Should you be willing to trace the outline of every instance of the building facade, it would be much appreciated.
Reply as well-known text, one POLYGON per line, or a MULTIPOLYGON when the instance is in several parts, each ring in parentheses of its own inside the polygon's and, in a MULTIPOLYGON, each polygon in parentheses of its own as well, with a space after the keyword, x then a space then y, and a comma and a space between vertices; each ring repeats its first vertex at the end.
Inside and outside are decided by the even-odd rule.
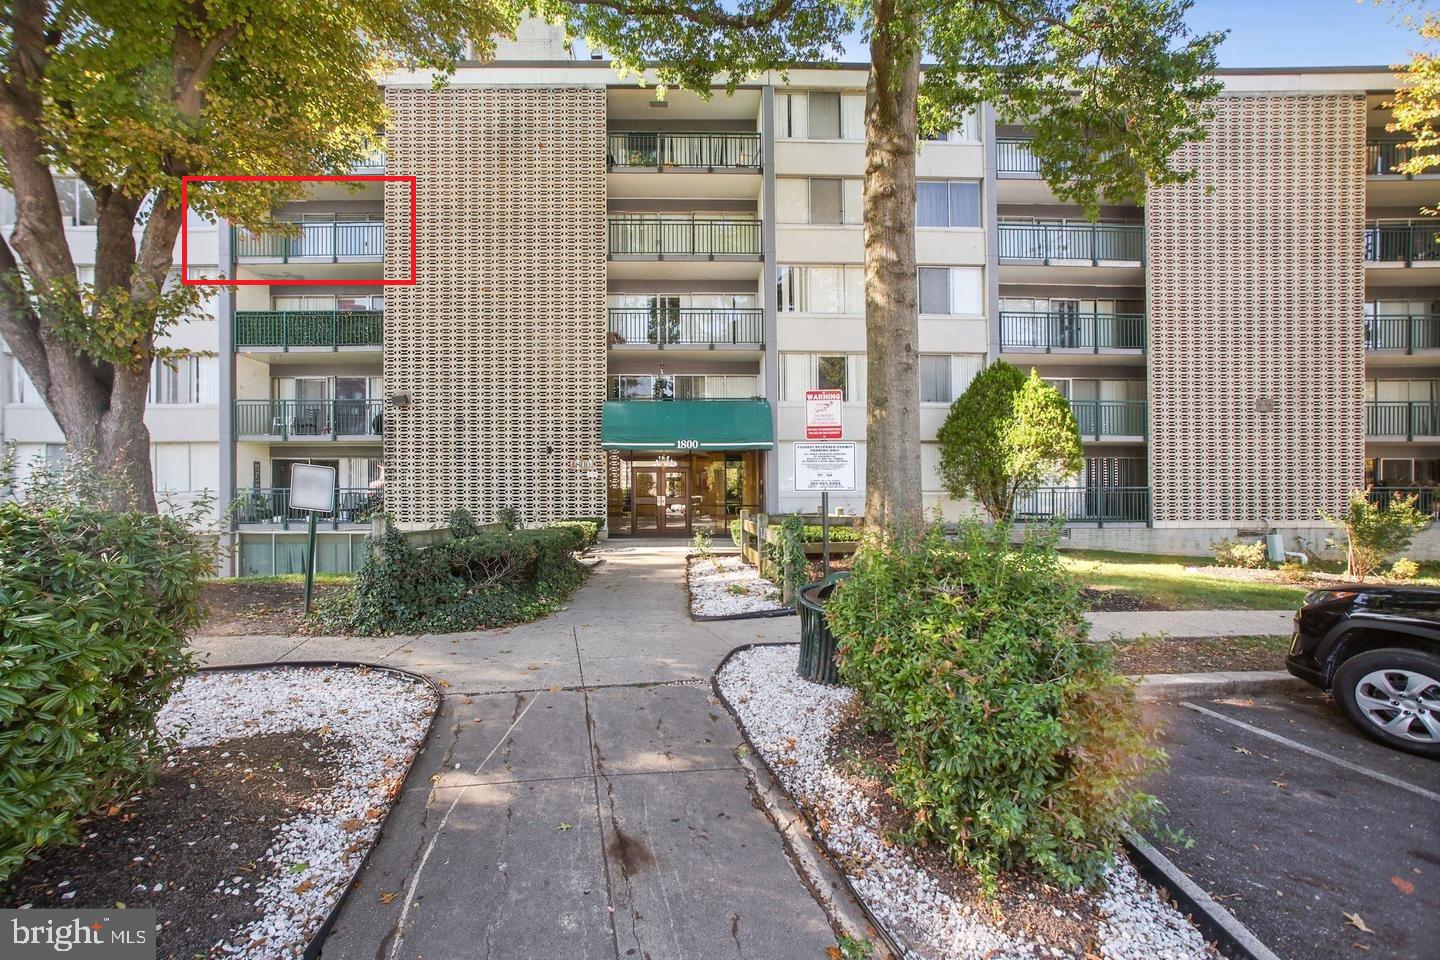
MULTIPOLYGON (((443 90, 420 75, 389 78, 387 152, 356 172, 416 177, 415 204, 403 184, 324 185, 277 214, 298 225, 283 238, 215 231, 216 269, 251 282, 217 298, 213 477, 232 512, 237 573, 298 571, 304 518, 288 507, 288 470, 301 460, 335 466, 342 491, 322 537, 322 570, 353 568, 378 501, 402 526, 438 526, 457 505, 488 519, 509 508, 529 521, 604 515, 610 536, 684 536, 721 530, 743 510, 815 510, 819 496, 794 489, 794 444, 805 439, 805 391, 841 390, 843 439, 857 443, 860 490, 831 497, 832 508, 861 511, 866 433, 862 225, 864 67, 799 68, 705 98, 674 90, 664 97, 535 33, 490 64, 463 63, 443 90), (414 285, 361 286, 359 277, 403 278, 414 239, 414 285)), ((1440 485, 1440 244, 1420 208, 1436 203, 1440 177, 1395 175, 1399 138, 1385 132, 1390 72, 1359 69, 1226 72, 1210 136, 1179 159, 1200 171, 1194 182, 1154 190, 1144 206, 1108 204, 1094 224, 1058 199, 1038 174, 1024 128, 982 109, 918 152, 917 216, 922 481, 927 509, 952 518, 971 510, 941 489, 935 433, 977 371, 998 358, 1040 373, 1069 399, 1085 443, 1083 474, 1020 505, 1025 520, 1064 515, 1071 544, 1202 554, 1216 538, 1277 528, 1311 552, 1325 546, 1318 510, 1338 510, 1353 488, 1416 492, 1431 511, 1440 485)), ((38 428, 8 392, 4 435, 25 445, 59 442, 38 428)))

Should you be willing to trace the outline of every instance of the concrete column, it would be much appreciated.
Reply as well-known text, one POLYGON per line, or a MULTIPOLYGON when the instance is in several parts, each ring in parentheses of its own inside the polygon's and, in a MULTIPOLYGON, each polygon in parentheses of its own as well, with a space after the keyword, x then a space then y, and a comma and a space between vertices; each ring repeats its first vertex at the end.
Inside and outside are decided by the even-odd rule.
POLYGON ((780 463, 779 430, 780 371, 778 356, 777 281, 776 250, 777 246, 774 108, 774 86, 767 85, 763 88, 760 123, 762 151, 762 234, 763 252, 762 275, 762 334, 764 341, 764 390, 772 412, 772 429, 776 445, 765 458, 766 469, 764 513, 779 512, 780 463))
MULTIPOLYGON (((233 415, 235 395, 235 349, 234 338, 235 286, 221 286, 217 299, 218 341, 218 427, 217 438, 219 481, 219 509, 227 512, 236 495, 236 472, 233 415)), ((235 279, 235 266, 230 225, 222 220, 218 233, 218 269, 222 279, 235 279)), ((234 574, 238 572, 239 555, 223 557, 221 563, 223 573, 234 574)), ((230 537, 227 533, 226 538, 238 553, 238 537, 230 537)))
POLYGON ((992 362, 1000 357, 999 276, 998 269, 998 168, 996 135, 997 123, 995 111, 989 103, 980 105, 979 125, 985 154, 985 178, 983 186, 986 236, 986 269, 987 361, 992 362))

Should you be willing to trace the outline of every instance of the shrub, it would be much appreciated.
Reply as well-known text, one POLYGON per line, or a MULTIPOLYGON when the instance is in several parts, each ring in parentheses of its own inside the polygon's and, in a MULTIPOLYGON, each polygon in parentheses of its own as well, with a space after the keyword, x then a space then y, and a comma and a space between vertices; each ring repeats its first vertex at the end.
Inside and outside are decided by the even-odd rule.
POLYGON ((463 507, 457 507, 451 511, 448 517, 448 525, 453 539, 464 539, 478 535, 482 532, 480 527, 469 510, 463 507))
POLYGON ((594 545, 598 540, 601 523, 591 518, 582 518, 558 521, 549 525, 551 529, 567 529, 575 531, 580 537, 579 549, 594 545))
POLYGON ((1391 565, 1389 575, 1394 579, 1407 581, 1415 579, 1419 575, 1420 569, 1417 562, 1402 557, 1395 560, 1391 565))
POLYGON ((1267 564, 1266 544, 1262 541, 1243 541, 1231 538, 1225 538, 1214 542, 1211 547, 1212 553, 1218 564, 1222 566, 1250 569, 1261 569, 1267 564))
POLYGON ((805 547, 803 518, 797 514, 791 514, 784 517, 779 526, 779 535, 771 556, 773 569, 770 573, 782 586, 782 594, 788 589, 793 598, 798 596, 798 589, 808 581, 808 563, 805 547))
POLYGON ((1367 491, 1354 490, 1344 513, 1337 517, 1320 510, 1323 520, 1344 532, 1348 574, 1362 580, 1379 569, 1388 557, 1406 550, 1418 533, 1430 524, 1430 516, 1416 509, 1416 496, 1394 495, 1382 505, 1372 502, 1367 491))
POLYGON ((729 522, 729 533, 733 543, 737 548, 742 546, 743 540, 743 535, 742 520, 735 519, 729 522))
POLYGON ((702 558, 710 558, 713 554, 713 535, 709 530, 697 529, 694 534, 692 541, 692 550, 702 558))
POLYGON ((827 604, 827 618, 839 641, 841 677, 860 694, 862 721, 892 737, 896 752, 888 788, 912 814, 911 838, 936 843, 956 861, 970 864, 991 893, 999 871, 1021 867, 1068 888, 1097 881, 1112 858, 1123 822, 1151 810, 1155 800, 1135 787, 1164 757, 1147 742, 1132 684, 1114 672, 1109 645, 1087 641, 1085 608, 1078 586, 1064 571, 1054 547, 1055 529, 1033 531, 1012 549, 1008 526, 964 521, 951 542, 936 524, 924 537, 905 547, 864 546, 858 553, 852 578, 840 586, 827 604))
POLYGON ((320 601, 314 619, 326 630, 362 634, 459 631, 502 626, 532 620, 553 611, 582 581, 586 573, 572 554, 586 545, 587 530, 592 524, 572 522, 544 528, 510 531, 490 531, 421 547, 412 547, 398 531, 387 530, 357 574, 350 591, 320 601))
POLYGON ((497 520, 506 531, 514 531, 520 529, 523 524, 521 516, 517 508, 511 507, 504 507, 498 509, 496 513, 497 520))
MULTIPOLYGON (((831 525, 829 529, 829 538, 831 543, 852 542, 859 542, 862 538, 863 529, 859 527, 831 525)), ((822 526, 818 524, 804 525, 804 541, 808 543, 817 543, 822 542, 822 526)))
POLYGON ((5 670, 0 692, 0 881, 43 845, 75 841, 78 820, 104 805, 121 800, 149 781, 168 744, 155 728, 155 716, 193 666, 184 639, 201 621, 200 580, 214 571, 214 551, 179 519, 142 513, 115 513, 53 500, 46 503, 11 501, 0 503, 0 658, 5 670))

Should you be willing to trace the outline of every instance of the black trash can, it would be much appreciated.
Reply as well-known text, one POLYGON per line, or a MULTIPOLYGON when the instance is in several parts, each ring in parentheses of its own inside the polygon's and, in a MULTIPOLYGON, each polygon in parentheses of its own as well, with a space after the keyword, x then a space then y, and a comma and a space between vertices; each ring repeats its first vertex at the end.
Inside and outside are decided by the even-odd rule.
POLYGON ((798 672, 802 678, 822 684, 834 684, 838 682, 838 671, 835 659, 836 651, 836 639, 830 631, 824 615, 824 605, 837 583, 850 577, 849 571, 837 571, 819 582, 801 586, 798 597, 798 609, 801 633, 798 672))

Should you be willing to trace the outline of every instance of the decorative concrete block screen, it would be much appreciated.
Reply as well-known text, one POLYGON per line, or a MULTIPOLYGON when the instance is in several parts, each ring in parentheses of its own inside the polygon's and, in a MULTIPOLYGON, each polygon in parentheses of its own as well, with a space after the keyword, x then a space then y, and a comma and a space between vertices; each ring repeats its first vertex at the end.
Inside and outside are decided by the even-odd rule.
POLYGON ((1181 151, 1177 163, 1199 169, 1193 182, 1152 190, 1147 203, 1147 289, 1149 324, 1150 471, 1156 526, 1201 526, 1219 523, 1315 522, 1317 508, 1338 509, 1362 480, 1364 451, 1363 257, 1365 98, 1360 95, 1239 95, 1219 97, 1210 137, 1181 151))
MULTIPOLYGON (((603 513, 605 475, 599 444, 606 360, 605 157, 606 100, 604 88, 458 87, 443 90, 388 88, 387 173, 417 176, 417 285, 388 287, 384 339, 386 508, 401 525, 442 523, 453 508, 463 505, 487 522, 509 506, 529 522, 603 513)), ((387 275, 405 276, 408 250, 395 240, 408 237, 407 188, 391 184, 386 191, 387 275)))

